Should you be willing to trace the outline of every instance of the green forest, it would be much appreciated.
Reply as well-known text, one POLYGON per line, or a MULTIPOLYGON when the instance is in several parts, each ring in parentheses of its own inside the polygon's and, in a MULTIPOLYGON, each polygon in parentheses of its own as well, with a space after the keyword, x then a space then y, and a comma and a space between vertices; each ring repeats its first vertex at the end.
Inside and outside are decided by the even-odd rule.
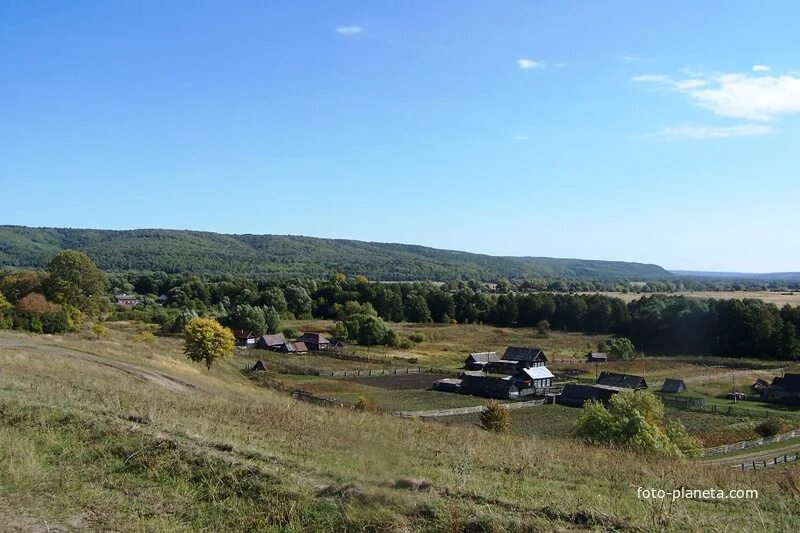
POLYGON ((361 274, 371 279, 385 281, 446 281, 457 279, 492 281, 502 278, 524 279, 545 278, 609 281, 639 281, 672 279, 673 275, 657 265, 626 262, 532 257, 499 257, 411 245, 279 235, 233 235, 181 230, 112 230, 33 228, 18 226, 0 226, 0 267, 43 268, 57 252, 67 249, 84 251, 103 271, 158 271, 170 273, 303 276, 325 278, 337 272, 353 275, 361 274))

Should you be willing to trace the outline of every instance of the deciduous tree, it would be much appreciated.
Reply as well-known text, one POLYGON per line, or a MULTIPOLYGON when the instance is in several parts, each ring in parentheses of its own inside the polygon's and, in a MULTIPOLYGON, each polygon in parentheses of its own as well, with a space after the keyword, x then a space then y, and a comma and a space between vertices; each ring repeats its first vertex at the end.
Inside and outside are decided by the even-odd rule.
POLYGON ((232 333, 229 329, 222 326, 214 319, 197 317, 189 321, 184 330, 184 337, 185 343, 184 352, 191 361, 205 363, 209 370, 216 359, 230 359, 233 355, 235 341, 232 333))

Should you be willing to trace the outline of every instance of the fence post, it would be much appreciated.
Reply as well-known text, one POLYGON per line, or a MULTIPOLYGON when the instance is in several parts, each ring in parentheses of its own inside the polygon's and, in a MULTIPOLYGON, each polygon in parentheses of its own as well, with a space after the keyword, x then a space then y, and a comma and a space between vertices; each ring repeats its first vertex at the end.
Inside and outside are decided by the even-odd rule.
POLYGON ((756 464, 754 460, 752 463, 752 467, 755 471, 756 468, 756 464))

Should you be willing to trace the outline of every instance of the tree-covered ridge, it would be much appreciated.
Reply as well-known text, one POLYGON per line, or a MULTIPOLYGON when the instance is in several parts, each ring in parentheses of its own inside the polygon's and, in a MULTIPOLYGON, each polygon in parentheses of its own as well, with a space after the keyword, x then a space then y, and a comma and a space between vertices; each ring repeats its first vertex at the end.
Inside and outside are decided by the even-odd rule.
POLYGON ((672 278, 672 274, 657 265, 624 262, 533 257, 500 257, 412 245, 280 235, 231 235, 185 230, 101 230, 0 226, 0 266, 42 268, 61 249, 83 250, 105 271, 137 270, 207 274, 282 274, 292 276, 326 277, 338 271, 349 275, 362 274, 372 279, 389 280, 437 280, 468 279, 495 280, 499 278, 552 278, 637 281, 672 278))

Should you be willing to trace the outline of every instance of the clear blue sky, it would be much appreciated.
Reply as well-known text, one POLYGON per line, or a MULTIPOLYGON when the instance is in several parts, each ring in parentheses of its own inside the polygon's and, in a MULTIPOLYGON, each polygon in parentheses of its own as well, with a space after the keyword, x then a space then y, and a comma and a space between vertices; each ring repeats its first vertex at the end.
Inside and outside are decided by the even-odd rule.
POLYGON ((494 254, 594 258, 653 262, 669 268, 747 271, 800 270, 800 5, 796 2, 679 1, 661 2, 423 2, 52 1, 3 0, 0 9, 0 224, 109 228, 162 227, 236 233, 279 233, 411 243, 494 254))

